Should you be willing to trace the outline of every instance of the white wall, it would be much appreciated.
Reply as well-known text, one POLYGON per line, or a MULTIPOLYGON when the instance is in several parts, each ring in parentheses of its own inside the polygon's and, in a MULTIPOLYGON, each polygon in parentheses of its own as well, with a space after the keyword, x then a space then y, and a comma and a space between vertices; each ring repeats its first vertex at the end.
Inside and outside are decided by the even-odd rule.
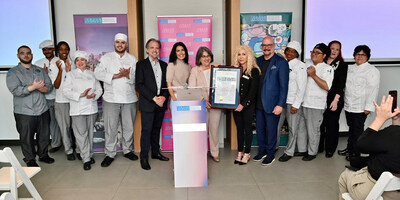
POLYGON ((73 15, 76 14, 127 14, 127 0, 67 0, 69 1, 61 0, 54 0, 54 7, 56 27, 57 37, 57 41, 66 41, 70 45, 71 51, 72 56, 76 49, 75 41, 75 37, 73 15))
POLYGON ((0 109, 0 140, 17 140, 19 139, 19 135, 16 129, 15 121, 13 113, 13 97, 11 93, 9 91, 6 85, 6 78, 7 72, 5 71, 0 71, 0 94, 1 98, 0 109))
POLYGON ((240 13, 254 13, 277 12, 292 12, 292 36, 291 40, 299 41, 301 44, 302 32, 302 8, 303 0, 240 0, 240 13))

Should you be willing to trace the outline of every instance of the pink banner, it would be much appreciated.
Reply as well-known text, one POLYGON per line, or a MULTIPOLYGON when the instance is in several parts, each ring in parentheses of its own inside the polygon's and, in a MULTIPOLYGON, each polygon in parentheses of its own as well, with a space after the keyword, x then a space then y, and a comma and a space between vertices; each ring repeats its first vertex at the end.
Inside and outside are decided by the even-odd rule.
POLYGON ((198 48, 202 46, 205 46, 212 50, 212 16, 192 16, 190 17, 158 17, 158 28, 159 38, 162 44, 160 55, 162 61, 168 62, 171 49, 176 42, 183 42, 186 46, 189 52, 189 63, 193 68, 195 65, 195 58, 198 48))
MULTIPOLYGON (((189 64, 193 67, 195 66, 196 54, 199 47, 204 46, 208 47, 211 51, 212 47, 212 16, 183 16, 181 17, 158 17, 158 27, 159 39, 161 42, 162 46, 160 54, 160 59, 168 63, 170 53, 173 46, 176 42, 183 42, 187 47, 189 54, 189 64)), ((173 151, 173 135, 171 119, 171 112, 168 105, 168 109, 165 114, 162 126, 162 144, 161 149, 164 151, 173 151)))

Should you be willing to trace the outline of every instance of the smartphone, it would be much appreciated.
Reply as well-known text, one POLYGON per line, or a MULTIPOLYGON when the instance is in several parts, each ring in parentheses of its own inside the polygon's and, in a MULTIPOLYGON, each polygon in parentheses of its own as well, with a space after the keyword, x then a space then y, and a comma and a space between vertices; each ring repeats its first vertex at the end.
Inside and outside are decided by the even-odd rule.
POLYGON ((390 91, 389 92, 389 96, 390 94, 393 98, 392 108, 392 112, 394 112, 394 111, 397 106, 397 90, 392 90, 390 91))

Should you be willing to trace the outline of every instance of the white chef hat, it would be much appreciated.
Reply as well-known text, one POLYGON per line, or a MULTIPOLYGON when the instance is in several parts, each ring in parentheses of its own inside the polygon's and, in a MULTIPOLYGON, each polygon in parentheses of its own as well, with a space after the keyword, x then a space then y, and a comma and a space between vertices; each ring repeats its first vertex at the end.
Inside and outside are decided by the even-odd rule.
POLYGON ((117 33, 115 36, 114 41, 118 40, 122 40, 126 42, 127 42, 127 35, 122 33, 117 33))
POLYGON ((48 48, 54 48, 54 42, 51 40, 44 40, 44 41, 40 43, 39 48, 39 49, 48 48))
POLYGON ((79 50, 75 52, 74 57, 74 61, 79 57, 86 59, 88 62, 89 58, 88 54, 84 51, 81 51, 79 50))
POLYGON ((299 55, 302 53, 300 52, 302 52, 300 43, 296 41, 292 41, 288 43, 287 48, 291 48, 296 50, 299 55))

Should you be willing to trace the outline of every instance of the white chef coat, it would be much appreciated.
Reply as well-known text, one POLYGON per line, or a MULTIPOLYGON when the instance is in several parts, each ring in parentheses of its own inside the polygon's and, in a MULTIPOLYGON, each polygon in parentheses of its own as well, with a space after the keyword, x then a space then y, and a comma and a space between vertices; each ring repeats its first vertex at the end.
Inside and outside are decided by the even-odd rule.
MULTIPOLYGON (((303 107, 317 109, 324 109, 326 108, 326 104, 327 96, 328 91, 324 90, 325 89, 320 88, 311 76, 308 76, 307 81, 306 89, 303 102, 303 107)), ((312 61, 308 61, 305 65, 308 69, 309 66, 314 66, 316 71, 316 75, 327 83, 329 90, 331 87, 334 76, 334 71, 331 66, 325 63, 320 63, 315 66, 314 65, 312 61)))
POLYGON ((83 71, 83 72, 79 69, 74 69, 68 73, 65 80, 65 84, 63 89, 63 93, 70 101, 70 116, 84 115, 88 115, 93 114, 98 112, 97 99, 101 96, 102 92, 101 86, 99 82, 95 77, 92 71, 88 70, 83 71), (82 93, 88 88, 92 88, 88 94, 96 93, 96 95, 94 98, 88 99, 85 97, 80 97, 81 93, 82 93))
MULTIPOLYGON (((63 69, 62 73, 61 82, 59 87, 57 90, 54 86, 53 90, 54 88, 56 92, 55 102, 58 103, 69 103, 69 99, 63 94, 63 88, 65 84, 65 80, 67 76, 67 73, 70 73, 65 71, 65 63, 60 58, 61 63, 62 71, 63 69)), ((71 66, 71 71, 77 68, 76 67, 70 60, 71 66)))
MULTIPOLYGON (((57 66, 56 63, 59 59, 58 57, 54 57, 50 62, 47 58, 43 58, 37 61, 36 61, 34 65, 36 65, 42 68, 44 68, 44 63, 48 68, 48 73, 47 73, 51 80, 51 82, 54 86, 54 82, 56 79, 59 71, 57 66)), ((55 99, 56 97, 56 92, 54 87, 53 90, 45 94, 46 99, 51 100, 55 99)))
POLYGON ((378 94, 379 89, 380 77, 380 73, 378 69, 372 65, 367 62, 357 66, 356 64, 348 66, 348 71, 345 90, 344 105, 345 111, 356 113, 360 113, 366 110, 373 112, 375 109, 373 102, 376 98, 378 94))
POLYGON ((289 77, 288 92, 286 104, 292 104, 292 107, 294 107, 298 109, 303 101, 303 99, 305 92, 307 81, 307 73, 305 63, 304 63, 296 58, 289 61, 289 71, 290 69, 289 77))
POLYGON ((100 64, 96 67, 94 72, 96 79, 104 82, 104 92, 103 99, 110 103, 132 103, 137 102, 137 98, 135 88, 135 74, 137 59, 132 55, 125 52, 124 56, 120 57, 116 52, 110 52, 102 56, 100 60, 100 64), (130 78, 122 77, 123 78, 114 79, 112 78, 114 74, 118 74, 121 67, 126 69, 130 67, 130 78))

